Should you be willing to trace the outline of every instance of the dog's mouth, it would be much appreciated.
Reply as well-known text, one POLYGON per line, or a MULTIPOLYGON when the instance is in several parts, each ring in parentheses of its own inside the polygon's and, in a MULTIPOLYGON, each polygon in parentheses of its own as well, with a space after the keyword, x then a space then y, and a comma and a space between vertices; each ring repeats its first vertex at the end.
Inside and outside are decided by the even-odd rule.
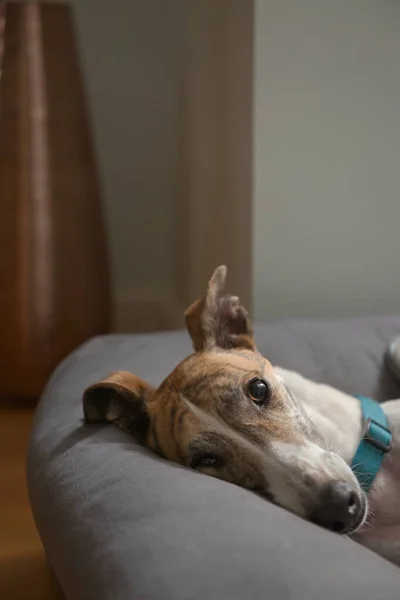
POLYGON ((368 503, 366 495, 363 493, 361 496, 361 503, 360 508, 357 514, 352 522, 348 528, 341 532, 342 534, 347 535, 353 534, 357 532, 363 526, 366 521, 368 514, 368 503))

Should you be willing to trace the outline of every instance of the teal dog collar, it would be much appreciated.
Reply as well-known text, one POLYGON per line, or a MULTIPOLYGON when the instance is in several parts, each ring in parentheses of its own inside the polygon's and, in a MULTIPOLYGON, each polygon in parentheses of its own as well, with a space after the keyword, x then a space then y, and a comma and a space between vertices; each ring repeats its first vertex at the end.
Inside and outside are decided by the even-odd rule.
POLYGON ((390 451, 392 443, 392 435, 389 429, 387 418, 380 404, 368 397, 357 395, 356 397, 360 400, 364 424, 363 437, 358 447, 354 457, 350 465, 362 488, 366 492, 368 492, 381 466, 385 454, 390 451))

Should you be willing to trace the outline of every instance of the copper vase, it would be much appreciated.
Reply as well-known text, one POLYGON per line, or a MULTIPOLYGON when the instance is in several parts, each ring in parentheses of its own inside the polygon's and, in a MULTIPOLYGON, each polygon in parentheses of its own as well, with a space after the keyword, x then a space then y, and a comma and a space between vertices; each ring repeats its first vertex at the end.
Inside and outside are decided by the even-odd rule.
POLYGON ((31 3, 8 3, 3 6, 5 17, 0 33, 3 47, 0 76, 0 397, 38 398, 52 370, 66 354, 91 336, 109 331, 110 301, 109 275, 98 178, 74 36, 71 11, 67 6, 31 3))

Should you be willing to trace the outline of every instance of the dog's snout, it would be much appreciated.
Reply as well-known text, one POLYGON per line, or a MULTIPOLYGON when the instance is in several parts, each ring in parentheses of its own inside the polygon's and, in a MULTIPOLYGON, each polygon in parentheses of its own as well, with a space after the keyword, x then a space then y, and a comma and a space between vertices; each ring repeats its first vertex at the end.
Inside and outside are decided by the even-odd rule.
POLYGON ((310 520, 319 525, 327 529, 340 533, 344 533, 353 529, 356 523, 359 523, 361 512, 364 510, 361 495, 355 487, 344 481, 334 481, 325 486, 319 497, 318 504, 311 515, 310 520))

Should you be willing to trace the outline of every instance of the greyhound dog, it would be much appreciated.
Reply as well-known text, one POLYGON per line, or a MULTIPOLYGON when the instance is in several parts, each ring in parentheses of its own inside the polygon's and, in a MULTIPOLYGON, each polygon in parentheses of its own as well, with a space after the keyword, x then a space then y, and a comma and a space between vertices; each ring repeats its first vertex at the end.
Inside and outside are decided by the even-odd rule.
POLYGON ((247 488, 289 511, 330 530, 349 536, 400 566, 400 400, 387 401, 380 406, 370 400, 373 409, 382 413, 383 424, 364 416, 361 401, 329 386, 313 382, 294 372, 274 366, 257 351, 248 314, 235 296, 224 295, 223 291, 227 269, 222 265, 213 274, 204 297, 193 303, 185 313, 186 324, 194 346, 194 353, 181 362, 156 390, 132 373, 119 371, 92 385, 83 393, 84 412, 87 423, 111 422, 134 435, 138 441, 163 457, 204 473, 247 488), (372 435, 372 425, 383 432, 384 439, 372 435))

